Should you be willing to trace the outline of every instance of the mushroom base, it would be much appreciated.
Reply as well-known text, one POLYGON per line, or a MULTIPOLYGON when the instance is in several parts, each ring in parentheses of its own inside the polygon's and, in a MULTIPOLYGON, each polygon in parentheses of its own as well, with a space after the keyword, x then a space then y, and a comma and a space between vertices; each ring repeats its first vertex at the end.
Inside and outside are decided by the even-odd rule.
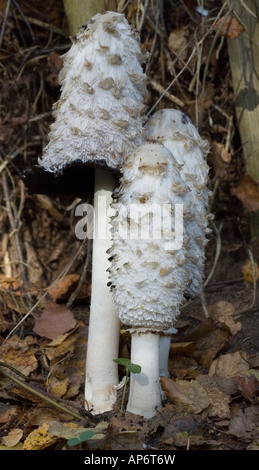
POLYGON ((127 407, 127 411, 136 414, 149 418, 155 415, 156 411, 161 408, 161 388, 159 378, 159 347, 160 337, 159 333, 143 332, 136 332, 132 334, 131 353, 131 362, 141 366, 141 372, 138 374, 131 374, 129 398, 127 407))

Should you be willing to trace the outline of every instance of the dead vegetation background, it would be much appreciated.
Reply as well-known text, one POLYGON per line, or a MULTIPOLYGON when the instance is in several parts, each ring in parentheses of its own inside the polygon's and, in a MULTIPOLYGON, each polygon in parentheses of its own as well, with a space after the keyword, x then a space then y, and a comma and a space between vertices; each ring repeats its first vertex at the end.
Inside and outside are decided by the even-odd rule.
MULTIPOLYGON (((74 234, 76 219, 73 212, 79 201, 69 197, 51 199, 45 196, 28 194, 21 181, 22 171, 36 163, 47 140, 49 126, 52 121, 51 108, 59 95, 58 74, 62 66, 61 55, 71 46, 62 0, 31 1, 0 0, 0 115, 0 241, 0 449, 25 449, 32 450, 69 448, 66 442, 87 429, 93 429, 95 435, 81 446, 87 449, 143 449, 143 444, 152 449, 259 449, 258 417, 259 341, 258 293, 256 281, 259 277, 258 254, 250 233, 250 214, 259 208, 258 184, 246 174, 238 130, 235 119, 232 82, 228 58, 227 41, 242 33, 243 25, 229 10, 228 2, 206 0, 124 1, 120 5, 132 25, 140 31, 142 50, 151 52, 146 67, 150 91, 147 112, 152 113, 153 108, 176 107, 188 114, 211 144, 210 167, 211 208, 215 216, 207 249, 207 258, 203 296, 184 305, 177 324, 178 334, 173 338, 170 357, 170 378, 161 378, 165 396, 164 407, 151 421, 119 413, 120 401, 114 413, 96 419, 84 411, 84 367, 91 286, 90 243, 77 240, 74 234), (220 26, 226 14, 228 19, 220 26)), ((129 338, 122 334, 120 357, 129 357, 129 338)))

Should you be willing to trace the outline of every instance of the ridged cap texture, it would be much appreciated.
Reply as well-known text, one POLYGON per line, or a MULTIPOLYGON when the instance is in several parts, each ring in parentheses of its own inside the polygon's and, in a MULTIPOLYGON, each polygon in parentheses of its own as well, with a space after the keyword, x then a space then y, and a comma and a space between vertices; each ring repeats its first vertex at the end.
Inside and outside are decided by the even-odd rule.
POLYGON ((175 240, 175 211, 176 205, 183 205, 188 211, 188 187, 180 175, 179 166, 172 154, 165 146, 159 143, 150 142, 143 145, 128 157, 122 169, 123 174, 113 206, 116 213, 111 223, 112 227, 113 244, 109 251, 111 263, 110 274, 112 289, 120 320, 129 327, 142 327, 151 330, 164 330, 172 326, 175 318, 178 314, 183 295, 183 287, 187 281, 186 270, 186 234, 183 228, 182 242, 177 249, 171 246, 170 241, 175 240))
POLYGON ((188 276, 185 291, 185 296, 193 298, 200 294, 202 286, 205 258, 206 234, 210 232, 208 226, 208 222, 211 216, 208 212, 208 205, 210 192, 207 186, 209 168, 206 161, 206 157, 209 151, 209 145, 207 141, 201 138, 196 128, 189 118, 183 112, 173 109, 163 109, 155 113, 146 124, 145 129, 145 136, 147 140, 156 140, 160 142, 170 150, 178 164, 181 165, 180 170, 181 177, 189 188, 188 197, 188 202, 184 211, 184 222, 186 230, 187 242, 186 247, 187 265, 186 265, 188 276))
MULTIPOLYGON (((69 51, 63 55, 64 64, 59 76, 59 81, 61 85, 61 97, 53 107, 55 120, 52 125, 48 138, 49 142, 43 151, 42 157, 39 161, 39 165, 42 170, 59 175, 75 164, 102 167, 117 171, 126 156, 142 143, 142 116, 144 108, 144 102, 147 95, 146 78, 141 65, 145 59, 141 51, 136 35, 123 15, 115 12, 102 12, 94 16, 85 26, 81 27, 77 36, 72 38, 73 43, 69 51)), ((27 180, 29 185, 32 180, 33 174, 27 180)))

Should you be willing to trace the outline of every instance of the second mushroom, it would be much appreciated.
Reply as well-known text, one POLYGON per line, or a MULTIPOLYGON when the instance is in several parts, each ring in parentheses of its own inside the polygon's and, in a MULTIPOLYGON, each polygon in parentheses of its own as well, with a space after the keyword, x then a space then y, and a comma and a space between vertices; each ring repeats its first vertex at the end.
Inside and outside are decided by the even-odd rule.
POLYGON ((117 212, 112 222, 113 242, 110 273, 114 298, 121 321, 130 330, 132 338, 131 351, 131 361, 141 366, 141 373, 137 375, 131 374, 130 390, 127 410, 145 417, 152 417, 161 406, 160 374, 166 374, 170 338, 184 295, 192 297, 198 294, 202 286, 204 258, 204 249, 206 245, 208 192, 206 188, 208 169, 205 158, 208 144, 201 139, 196 129, 187 116, 176 110, 165 110, 158 112, 146 126, 146 143, 128 157, 122 170, 123 174, 118 192, 115 196, 114 208, 117 212))
POLYGON ((153 416, 157 408, 161 408, 161 397, 159 377, 159 346, 160 334, 171 327, 179 311, 187 276, 186 271, 185 229, 182 223, 182 209, 186 206, 188 189, 180 175, 179 166, 170 151, 160 143, 144 143, 125 161, 120 187, 114 203, 116 214, 112 221, 113 244, 110 250, 111 258, 110 274, 115 302, 117 306, 119 318, 125 326, 129 328, 132 337, 131 352, 131 362, 141 365, 141 374, 131 374, 130 392, 127 410, 148 418, 153 416))

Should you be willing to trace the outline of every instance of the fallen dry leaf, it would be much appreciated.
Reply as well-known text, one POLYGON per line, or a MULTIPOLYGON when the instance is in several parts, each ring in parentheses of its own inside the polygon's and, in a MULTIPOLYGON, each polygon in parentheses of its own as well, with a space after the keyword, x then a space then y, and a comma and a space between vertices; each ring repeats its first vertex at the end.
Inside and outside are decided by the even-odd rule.
POLYGON ((111 450, 116 450, 122 451, 135 449, 133 450, 143 450, 143 445, 139 438, 137 430, 133 431, 122 431, 116 434, 113 434, 111 444, 111 450))
POLYGON ((231 159, 231 153, 227 151, 224 144, 216 141, 214 141, 212 142, 211 151, 217 153, 217 156, 221 158, 223 162, 228 163, 230 163, 231 159))
POLYGON ((72 312, 63 305, 59 305, 54 303, 49 303, 45 307, 40 316, 35 322, 33 330, 35 332, 39 335, 53 340, 59 336, 67 332, 72 329, 76 326, 76 320, 75 320, 72 312))
POLYGON ((251 365, 252 368, 257 369, 259 368, 259 353, 255 354, 255 355, 250 357, 249 361, 251 365))
POLYGON ((173 403, 177 405, 187 405, 190 411, 194 413, 199 413, 210 405, 210 401, 206 390, 198 381, 194 380, 189 381, 181 380, 174 380, 164 377, 160 378, 162 389, 167 392, 166 394, 168 399, 173 403))
POLYGON ((210 317, 216 322, 218 322, 225 326, 230 332, 233 335, 240 331, 242 327, 241 322, 235 322, 234 317, 235 312, 235 308, 230 302, 224 301, 219 301, 209 306, 208 309, 210 317))
POLYGON ((23 435, 23 430, 18 428, 14 428, 16 429, 12 429, 7 435, 2 437, 2 444, 6 445, 4 446, 12 447, 17 445, 20 441, 23 435))
POLYGON ((78 334, 73 334, 64 339, 64 341, 56 346, 53 346, 50 342, 45 348, 45 352, 47 357, 50 361, 51 366, 52 365, 58 360, 73 351, 75 346, 75 343, 78 337, 78 334))
POLYGON ((0 285, 1 299, 7 309, 13 310, 21 314, 27 314, 28 308, 24 299, 24 294, 22 286, 22 282, 18 279, 14 277, 7 277, 4 275, 0 275, 0 285))
POLYGON ((164 431, 161 439, 163 443, 174 443, 174 440, 170 440, 176 433, 183 432, 190 434, 194 434, 198 430, 199 424, 197 418, 190 414, 183 415, 179 414, 179 416, 172 416, 169 422, 165 420, 163 424, 168 422, 169 424, 164 427, 164 431))
POLYGON ((227 354, 219 356, 218 358, 213 361, 209 369, 209 377, 214 375, 218 377, 234 377, 238 375, 245 375, 248 371, 250 367, 248 360, 249 358, 248 354, 244 351, 240 352, 239 351, 227 354))
POLYGON ((247 400, 251 403, 254 403, 256 398, 256 393, 258 389, 258 385, 259 385, 257 377, 255 375, 251 375, 247 377, 242 377, 238 376, 234 378, 235 382, 239 385, 246 400, 247 400))
POLYGON ((66 393, 68 389, 69 381, 68 377, 63 380, 58 380, 54 377, 51 377, 49 380, 50 393, 58 397, 63 397, 66 393))
POLYGON ((35 339, 29 335, 24 339, 20 339, 18 335, 14 335, 5 341, 5 342, 1 347, 0 354, 0 358, 8 364, 11 365, 21 372, 27 376, 33 371, 37 369, 38 365, 37 359, 33 352, 32 347, 35 343, 35 339))
POLYGON ((231 418, 229 426, 229 433, 239 438, 246 439, 252 439, 250 440, 258 439, 259 431, 259 409, 257 405, 253 405, 248 407, 244 410, 240 408, 237 415, 231 418))
POLYGON ((255 280, 259 280, 259 267, 257 263, 255 261, 253 267, 252 264, 250 260, 246 260, 248 261, 243 265, 242 269, 242 273, 245 281, 248 282, 253 285, 254 281, 254 276, 255 278, 255 280))
POLYGON ((224 37, 228 39, 234 39, 238 37, 244 30, 244 28, 234 15, 230 14, 227 18, 224 17, 219 19, 216 23, 213 28, 215 31, 219 31, 219 35, 224 37))
POLYGON ((0 403, 0 424, 2 424, 9 423, 13 418, 17 416, 19 412, 17 407, 2 403, 0 403))
POLYGON ((226 180, 226 182, 229 178, 228 171, 228 165, 231 159, 231 155, 224 151, 224 145, 215 141, 212 141, 210 147, 210 156, 209 154, 210 163, 214 169, 216 177, 220 178, 222 181, 226 180))
POLYGON ((70 336, 70 332, 64 334, 62 334, 58 336, 52 341, 50 342, 52 343, 48 343, 48 346, 55 347, 61 345, 66 339, 67 338, 70 336))
POLYGON ((55 87, 59 86, 58 75, 63 65, 63 62, 59 55, 55 52, 52 52, 48 55, 47 60, 47 69, 48 75, 46 76, 46 80, 50 85, 55 87))
POLYGON ((194 359, 205 368, 208 368, 215 357, 224 347, 227 343, 230 335, 225 329, 215 327, 215 324, 212 318, 205 318, 201 323, 193 332, 185 336, 185 342, 194 342, 195 346, 195 350, 193 354, 194 359))
POLYGON ((215 327, 214 323, 214 329, 208 332, 206 336, 202 337, 197 341, 196 345, 196 349, 194 355, 195 360, 200 364, 203 368, 208 369, 216 356, 225 346, 228 342, 230 336, 228 332, 224 329, 215 327))
POLYGON ((246 174, 241 176, 237 187, 231 189, 231 194, 235 196, 240 199, 244 206, 246 210, 250 212, 256 212, 259 208, 259 192, 258 185, 255 179, 250 176, 250 175, 246 174))
POLYGON ((254 441, 253 441, 247 446, 246 450, 259 450, 259 439, 258 439, 254 441))
POLYGON ((198 373, 197 368, 198 370, 198 365, 194 358, 190 357, 186 357, 181 355, 176 355, 172 357, 169 357, 168 367, 169 369, 170 375, 179 379, 189 378, 196 378, 196 377, 198 373))
POLYGON ((0 451, 5 450, 12 450, 12 451, 16 450, 21 451, 23 449, 23 445, 20 441, 17 445, 10 447, 3 445, 0 444, 0 451))
POLYGON ((0 332, 4 332, 3 333, 7 330, 8 326, 9 326, 8 321, 5 320, 4 313, 5 312, 1 311, 1 304, 0 307, 0 332))
POLYGON ((179 354, 181 353, 186 355, 187 356, 192 356, 195 350, 195 342, 180 342, 174 343, 172 342, 170 346, 170 353, 175 354, 179 354))
POLYGON ((55 301, 60 298, 64 295, 69 291, 71 291, 71 287, 75 288, 80 278, 79 274, 69 274, 55 282, 54 286, 49 289, 49 294, 52 298, 54 302, 55 301))
POLYGON ((25 440, 23 446, 23 450, 42 450, 50 446, 56 442, 57 438, 50 435, 49 432, 49 423, 44 423, 44 424, 40 426, 35 430, 30 433, 25 440))
POLYGON ((78 437, 82 433, 86 431, 92 431, 96 434, 88 440, 101 440, 106 437, 105 432, 109 426, 109 422, 103 421, 99 422, 96 427, 92 428, 86 428, 79 425, 75 423, 62 423, 59 421, 52 421, 49 426, 49 430, 48 431, 51 436, 58 438, 62 438, 67 440, 71 438, 78 437))
POLYGON ((188 41, 187 37, 188 31, 188 27, 184 26, 171 32, 168 39, 168 47, 171 52, 177 56, 181 53, 180 60, 180 64, 181 62, 186 60, 188 53, 187 44, 188 46, 188 41))
POLYGON ((214 378, 207 375, 201 375, 197 377, 197 381, 202 384, 205 388, 210 400, 210 404, 207 410, 208 417, 213 417, 219 419, 225 419, 230 418, 230 408, 229 404, 230 400, 230 396, 223 392, 219 387, 217 383, 214 378))

